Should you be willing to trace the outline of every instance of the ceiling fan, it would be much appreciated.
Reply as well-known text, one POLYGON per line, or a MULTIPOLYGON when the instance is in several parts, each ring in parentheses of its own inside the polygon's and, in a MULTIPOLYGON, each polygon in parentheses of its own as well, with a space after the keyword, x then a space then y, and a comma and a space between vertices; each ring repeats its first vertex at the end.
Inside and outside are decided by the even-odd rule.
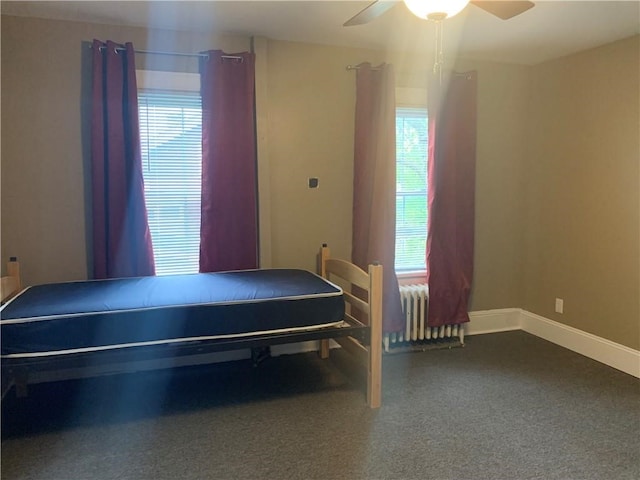
MULTIPOLYGON (((470 3, 502 19, 506 20, 516 16, 528 10, 534 6, 534 2, 523 0, 476 1, 462 0, 403 0, 407 7, 417 16, 424 19, 439 21, 452 17, 464 9, 470 3)), ((362 10, 342 25, 347 26, 353 26, 368 23, 403 1, 401 0, 376 0, 362 10)))

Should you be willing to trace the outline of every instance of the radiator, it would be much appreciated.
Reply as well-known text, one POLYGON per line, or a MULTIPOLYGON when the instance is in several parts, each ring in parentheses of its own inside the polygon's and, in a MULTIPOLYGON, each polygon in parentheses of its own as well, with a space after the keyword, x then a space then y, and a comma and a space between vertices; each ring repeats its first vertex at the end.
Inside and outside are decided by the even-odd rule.
POLYGON ((458 337, 462 345, 464 342, 464 325, 452 325, 437 327, 429 327, 426 325, 429 293, 427 284, 415 284, 413 285, 404 285, 400 286, 401 303, 405 321, 405 329, 401 332, 386 334, 383 336, 384 348, 387 352, 391 349, 403 346, 425 343, 435 340, 442 339, 451 339, 458 337))

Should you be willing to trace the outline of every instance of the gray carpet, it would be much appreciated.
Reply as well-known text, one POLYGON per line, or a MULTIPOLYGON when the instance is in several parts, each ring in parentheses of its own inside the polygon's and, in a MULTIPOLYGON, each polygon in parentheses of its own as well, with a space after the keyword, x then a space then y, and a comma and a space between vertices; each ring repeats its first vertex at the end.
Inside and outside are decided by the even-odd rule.
POLYGON ((375 412, 365 407, 362 386, 352 381, 343 352, 333 352, 333 361, 320 361, 313 353, 270 358, 255 369, 248 360, 221 365, 195 367, 33 386, 29 398, 16 400, 11 393, 2 403, 1 479, 282 479, 640 479, 640 380, 520 331, 469 337, 464 348, 385 356, 383 407, 375 412))

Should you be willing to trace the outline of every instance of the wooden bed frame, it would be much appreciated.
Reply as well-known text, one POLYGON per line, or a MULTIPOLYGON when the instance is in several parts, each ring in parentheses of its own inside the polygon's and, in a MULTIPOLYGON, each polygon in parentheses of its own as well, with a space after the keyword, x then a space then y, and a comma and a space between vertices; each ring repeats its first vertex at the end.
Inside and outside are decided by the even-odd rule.
MULTIPOLYGON (((329 249, 325 243, 320 250, 320 275, 330 281, 337 277, 351 286, 360 288, 364 293, 366 301, 354 295, 350 289, 344 289, 344 297, 347 308, 344 321, 351 325, 367 329, 369 336, 368 342, 362 342, 352 336, 337 337, 333 339, 344 349, 355 357, 360 364, 366 368, 367 386, 367 404, 372 408, 377 408, 381 406, 382 365, 382 267, 379 263, 370 264, 367 273, 355 265, 344 260, 331 258, 329 249), (354 309, 365 315, 368 320, 367 325, 356 319, 353 313, 354 309)), ((321 339, 319 353, 322 358, 329 358, 329 339, 321 339)))
MULTIPOLYGON (((60 358, 37 357, 26 359, 2 359, 2 397, 15 385, 17 396, 24 396, 31 377, 35 374, 40 376, 49 374, 51 379, 56 379, 55 372, 81 369, 89 371, 94 366, 129 365, 118 373, 136 371, 135 363, 182 356, 199 355, 248 348, 256 349, 273 345, 315 340, 319 341, 319 355, 323 358, 329 357, 329 339, 335 340, 366 370, 367 390, 367 404, 373 409, 381 406, 382 330, 382 266, 377 264, 370 265, 367 272, 347 261, 331 258, 329 248, 323 244, 319 254, 319 274, 328 280, 338 284, 343 288, 346 312, 343 326, 324 328, 307 332, 267 334, 238 338, 211 340, 183 344, 139 347, 108 351, 70 354, 60 358), (366 301, 360 299, 350 291, 354 285, 366 292, 366 301), (367 319, 364 323, 356 319, 352 313, 355 309, 364 314, 367 319)), ((19 265, 16 258, 11 258, 8 264, 7 276, 1 279, 1 299, 3 303, 19 293, 21 289, 19 265)))
POLYGON ((0 299, 3 303, 19 293, 21 289, 21 280, 19 268, 19 264, 16 257, 11 257, 7 265, 7 276, 1 278, 0 287, 0 299))

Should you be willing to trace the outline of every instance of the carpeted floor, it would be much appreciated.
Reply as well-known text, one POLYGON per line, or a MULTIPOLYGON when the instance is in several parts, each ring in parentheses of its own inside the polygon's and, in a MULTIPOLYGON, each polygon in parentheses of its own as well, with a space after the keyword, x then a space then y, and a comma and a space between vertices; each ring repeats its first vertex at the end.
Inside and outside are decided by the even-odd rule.
POLYGON ((249 361, 31 386, 29 398, 16 400, 11 392, 2 404, 1 479, 94 480, 119 479, 531 479, 640 479, 640 380, 520 331, 469 337, 465 347, 388 356, 384 358, 383 407, 375 412, 364 406, 364 391, 344 370, 348 357, 342 352, 332 352, 333 361, 321 361, 312 353, 270 358, 255 369, 249 361))

